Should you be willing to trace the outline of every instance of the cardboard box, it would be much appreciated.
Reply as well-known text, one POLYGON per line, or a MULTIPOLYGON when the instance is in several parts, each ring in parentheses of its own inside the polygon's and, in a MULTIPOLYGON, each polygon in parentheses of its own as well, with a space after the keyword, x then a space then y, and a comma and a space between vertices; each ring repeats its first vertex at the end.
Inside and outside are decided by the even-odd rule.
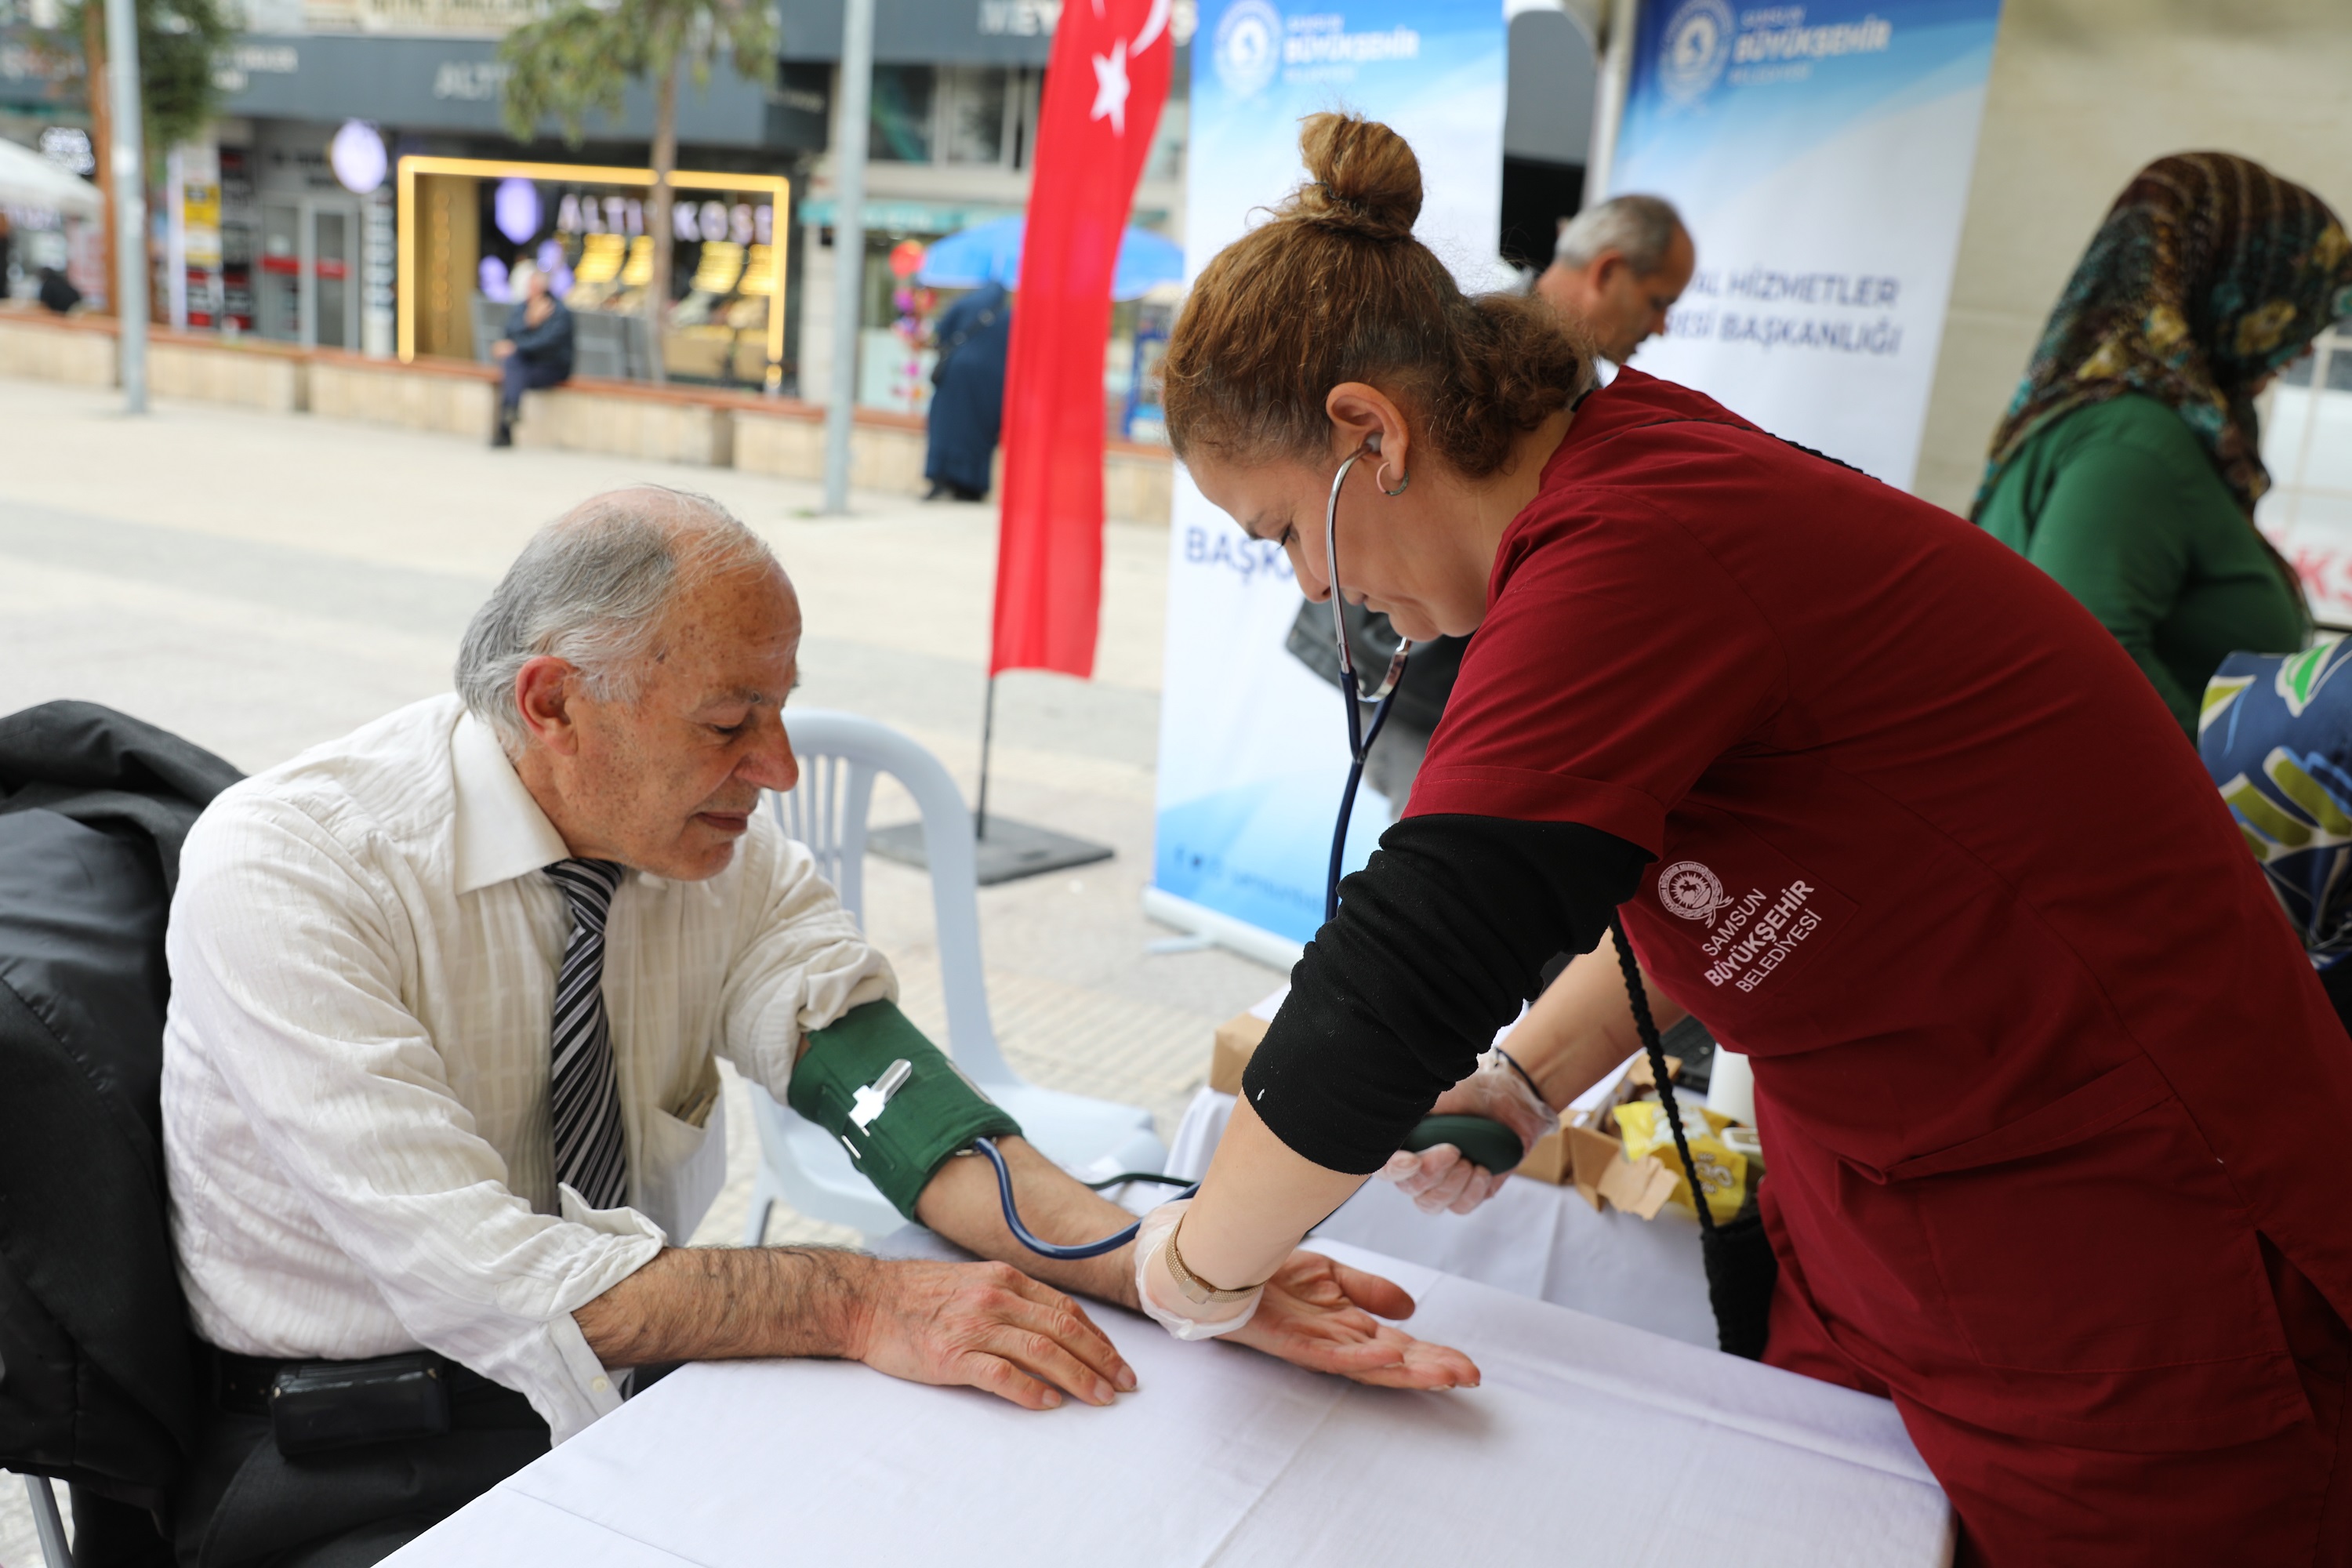
POLYGON ((1236 1096, 1241 1092, 1244 1073, 1249 1060, 1270 1026, 1270 1019, 1258 1017, 1255 1012, 1244 1012, 1217 1026, 1214 1035, 1208 1086, 1221 1092, 1236 1096))

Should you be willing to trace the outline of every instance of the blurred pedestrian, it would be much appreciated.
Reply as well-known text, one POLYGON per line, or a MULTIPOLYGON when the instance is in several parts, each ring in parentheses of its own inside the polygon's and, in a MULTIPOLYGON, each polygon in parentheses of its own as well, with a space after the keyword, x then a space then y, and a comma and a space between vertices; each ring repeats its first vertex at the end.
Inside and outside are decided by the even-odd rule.
POLYGON ((52 267, 44 267, 38 269, 38 300, 42 307, 56 315, 66 315, 82 301, 83 296, 61 269, 52 267))
POLYGON ((499 415, 491 444, 495 447, 512 446, 512 428, 524 391, 551 388, 570 379, 574 361, 574 326, 570 310, 553 295, 547 273, 526 264, 514 269, 522 281, 506 327, 506 335, 493 346, 493 355, 501 362, 502 378, 499 415))
POLYGON ((1666 333, 1666 315, 1689 285, 1696 268, 1695 243, 1674 207, 1660 197, 1633 193, 1599 203, 1578 215, 1559 232, 1553 263, 1537 279, 1534 291, 1576 329, 1611 368, 1601 374, 1605 384, 1647 338, 1666 333))
POLYGON ((2062 294, 1998 432, 1971 515, 1987 531, 2033 561, 2085 605, 2133 656, 2185 731, 2194 734, 2200 693, 2231 651, 2292 653, 2306 641, 2311 623, 2296 573, 2252 525, 2254 504, 2268 486, 2252 399, 2315 336, 2352 310, 2352 243, 2336 217, 2315 195, 2240 156, 2200 152, 2162 158, 2141 170, 2116 200, 2062 294))
POLYGON ((929 407, 925 477, 931 482, 926 500, 984 500, 992 486, 992 458, 1000 436, 1013 298, 1000 282, 990 281, 956 302, 940 317, 933 334, 939 354, 931 374, 934 390, 929 407))

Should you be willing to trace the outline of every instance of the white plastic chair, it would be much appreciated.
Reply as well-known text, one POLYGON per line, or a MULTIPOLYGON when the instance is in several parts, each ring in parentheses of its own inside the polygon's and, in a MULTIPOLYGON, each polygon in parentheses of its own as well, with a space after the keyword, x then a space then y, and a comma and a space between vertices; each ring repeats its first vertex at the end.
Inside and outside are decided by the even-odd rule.
MULTIPOLYGON (((784 721, 802 771, 798 787, 772 800, 783 832, 806 846, 848 910, 861 920, 866 819, 877 773, 890 773, 914 796, 921 814, 948 1020, 948 1049, 962 1070, 1020 1122, 1028 1141, 1065 1167, 1083 1170, 1108 1159, 1110 1170, 1160 1170, 1166 1153, 1146 1110, 1034 1086, 1017 1076, 1002 1055, 991 1023, 981 956, 971 816, 958 787, 937 759, 907 736, 866 717, 819 710, 787 710, 784 721)), ((771 1207, 780 1198, 803 1214, 877 1236, 898 1228, 903 1219, 856 1170, 838 1142, 751 1085, 761 1156, 745 1232, 746 1246, 762 1241, 771 1207)))

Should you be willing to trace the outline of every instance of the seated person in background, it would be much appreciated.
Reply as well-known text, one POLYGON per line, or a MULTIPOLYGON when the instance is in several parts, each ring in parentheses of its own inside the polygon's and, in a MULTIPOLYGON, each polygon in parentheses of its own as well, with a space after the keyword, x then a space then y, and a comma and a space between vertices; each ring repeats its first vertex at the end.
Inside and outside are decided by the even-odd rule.
POLYGON ((1661 197, 1628 194, 1599 203, 1566 224, 1557 239, 1555 261, 1535 280, 1535 292, 1610 364, 1596 368, 1605 384, 1648 337, 1665 334, 1667 314, 1692 280, 1696 264, 1695 245, 1675 208, 1661 197))
MULTIPOLYGON (((188 838, 167 939, 173 983, 162 1094, 176 1253, 215 1395, 176 1513, 184 1564, 371 1563, 620 1403, 631 1368, 727 1357, 846 1356, 912 1381, 974 1385, 1029 1408, 1110 1401, 1133 1374, 1065 1288, 1133 1304, 1131 1247, 1080 1264, 1024 1254, 1006 1230, 987 1162, 940 1156, 892 1200, 989 1263, 893 1262, 823 1247, 684 1248, 709 1113, 719 1053, 782 1101, 811 1074, 869 1082, 856 1049, 915 1058, 929 1049, 896 1013, 894 976, 798 846, 756 809, 762 789, 791 789, 798 773, 782 721, 803 626, 793 587, 762 542, 709 500, 649 487, 596 497, 537 534, 472 622, 459 655, 457 694, 419 702, 228 790, 188 838), (289 1464, 273 1439, 268 1393, 280 1362, 356 1361, 424 1350, 444 1357, 452 1426, 289 1464)), ((1285 1266, 1244 1341, 1300 1364, 1391 1384, 1435 1388, 1475 1382, 1467 1361, 1374 1321, 1412 1310, 1396 1287, 1302 1251, 1285 1266)), ((1129 1221, 1013 1136, 1000 1136, 1031 1228, 1055 1241, 1091 1240, 1129 1221)))
POLYGON ((499 413, 492 441, 494 447, 512 446, 511 427, 525 391, 552 388, 569 379, 574 363, 574 330, 571 310, 551 293, 546 272, 524 264, 514 270, 521 280, 520 298, 509 314, 504 337, 493 346, 493 354, 500 361, 502 373, 499 413))
POLYGON ((2187 732, 2195 733, 2199 695, 2225 656, 2234 651, 2290 653, 2303 647, 2311 626, 2297 574, 2252 523, 2254 504, 2267 488, 2253 397, 2352 303, 2352 240, 2319 197, 2247 160, 2218 153, 2168 156, 2145 168, 2117 198, 2063 293, 2000 426, 1970 516, 1989 532, 2040 566, 2097 617, 2132 656, 2187 732))

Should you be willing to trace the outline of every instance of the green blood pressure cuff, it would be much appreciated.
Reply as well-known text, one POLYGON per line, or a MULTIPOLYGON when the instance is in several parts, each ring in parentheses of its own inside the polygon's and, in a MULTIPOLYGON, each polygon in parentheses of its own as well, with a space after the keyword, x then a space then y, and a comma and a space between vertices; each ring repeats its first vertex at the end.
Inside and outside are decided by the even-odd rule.
POLYGON ((844 1143, 855 1165, 903 1215, 913 1221, 918 1195, 942 1163, 979 1137, 1018 1136, 1022 1129, 1013 1118, 987 1099, 889 1000, 857 1005, 831 1025, 813 1031, 791 1078, 787 1097, 791 1109, 844 1143), (892 1071, 902 1061, 908 1065, 902 1076, 892 1071))

